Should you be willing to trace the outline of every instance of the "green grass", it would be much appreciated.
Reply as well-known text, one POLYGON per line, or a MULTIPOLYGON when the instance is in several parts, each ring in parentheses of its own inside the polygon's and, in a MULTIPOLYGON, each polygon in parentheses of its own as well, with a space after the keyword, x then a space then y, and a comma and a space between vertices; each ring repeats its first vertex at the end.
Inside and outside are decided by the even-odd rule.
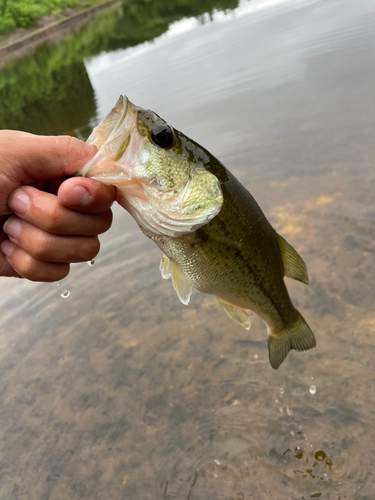
POLYGON ((68 7, 88 6, 99 2, 101 0, 0 0, 0 36, 3 36, 18 28, 29 29, 35 27, 39 19, 48 14, 58 14, 68 7))

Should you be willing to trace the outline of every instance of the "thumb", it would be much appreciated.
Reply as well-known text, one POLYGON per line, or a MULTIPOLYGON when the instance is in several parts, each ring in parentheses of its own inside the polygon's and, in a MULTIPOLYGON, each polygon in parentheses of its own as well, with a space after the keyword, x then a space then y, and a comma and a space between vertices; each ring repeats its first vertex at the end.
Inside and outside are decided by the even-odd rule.
POLYGON ((13 164, 14 172, 17 177, 19 185, 29 183, 41 179, 51 179, 71 175, 80 169, 97 151, 95 147, 73 137, 67 136, 40 136, 18 131, 2 131, 0 137, 0 153, 2 148, 1 145, 6 143, 6 149, 8 153, 8 164, 13 164))

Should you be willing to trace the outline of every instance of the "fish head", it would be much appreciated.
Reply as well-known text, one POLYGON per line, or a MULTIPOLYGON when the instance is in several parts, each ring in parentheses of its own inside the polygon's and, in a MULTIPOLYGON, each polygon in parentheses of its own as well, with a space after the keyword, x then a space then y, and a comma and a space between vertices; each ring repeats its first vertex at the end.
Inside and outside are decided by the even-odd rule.
POLYGON ((152 111, 135 106, 125 96, 121 96, 107 117, 94 129, 87 142, 98 147, 98 153, 76 174, 86 176, 107 184, 114 185, 117 189, 116 200, 133 216, 144 232, 172 236, 179 236, 196 230, 208 222, 219 213, 223 202, 223 194, 217 177, 207 170, 199 159, 184 145, 188 139, 152 111))

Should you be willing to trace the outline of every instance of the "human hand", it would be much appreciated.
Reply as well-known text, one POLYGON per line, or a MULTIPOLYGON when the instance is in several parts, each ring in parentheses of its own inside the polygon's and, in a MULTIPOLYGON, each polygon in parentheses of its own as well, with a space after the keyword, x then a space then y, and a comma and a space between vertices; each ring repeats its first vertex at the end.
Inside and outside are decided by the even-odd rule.
POLYGON ((88 178, 81 177, 65 179, 80 169, 96 152, 96 148, 70 136, 37 136, 23 132, 0 130, 0 276, 13 276, 24 277, 33 281, 59 281, 68 275, 70 263, 92 260, 98 253, 100 246, 97 235, 107 231, 111 225, 112 219, 111 205, 115 198, 115 188, 101 184, 88 178))

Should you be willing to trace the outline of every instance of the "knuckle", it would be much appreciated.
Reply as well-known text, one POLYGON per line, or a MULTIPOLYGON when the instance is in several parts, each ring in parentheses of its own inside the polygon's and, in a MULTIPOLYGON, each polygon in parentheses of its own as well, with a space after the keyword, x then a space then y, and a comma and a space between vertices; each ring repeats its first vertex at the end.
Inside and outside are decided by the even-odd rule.
POLYGON ((70 262, 82 262, 92 260, 98 253, 100 249, 100 243, 98 237, 81 237, 77 242, 77 244, 72 245, 67 251, 66 256, 66 260, 70 262))
POLYGON ((87 147, 86 143, 80 140, 75 137, 69 136, 58 136, 56 139, 64 145, 65 155, 67 165, 73 163, 73 164, 83 156, 87 147))
POLYGON ((14 269, 23 277, 31 281, 38 281, 37 273, 35 271, 35 260, 31 255, 24 253, 21 258, 17 260, 13 265, 12 263, 14 269))
POLYGON ((48 216, 44 218, 43 225, 43 229, 49 233, 56 234, 60 233, 63 228, 63 221, 61 217, 60 208, 56 202, 50 207, 49 211, 48 216))
POLYGON ((63 255, 62 259, 67 262, 78 262, 86 260, 83 255, 82 248, 78 245, 74 245, 68 244, 63 250, 63 255))
POLYGON ((44 262, 39 265, 35 273, 35 278, 32 280, 35 281, 52 282, 59 281, 65 278, 69 274, 70 268, 69 264, 55 263, 48 263, 44 262))
POLYGON ((55 265, 56 272, 55 270, 55 275, 52 280, 51 278, 49 281, 58 281, 63 279, 69 274, 70 270, 70 266, 67 262, 67 264, 58 264, 56 267, 55 265))
POLYGON ((65 278, 69 273, 70 268, 69 264, 53 263, 39 261, 30 256, 24 258, 23 263, 16 269, 19 274, 30 281, 39 282, 52 282, 61 280, 65 278))
POLYGON ((67 262, 71 263, 78 262, 84 262, 93 259, 98 253, 100 249, 100 245, 99 241, 97 237, 77 237, 71 239, 65 243, 64 247, 60 246, 59 257, 62 262, 67 262))
POLYGON ((37 259, 42 260, 48 258, 51 248, 50 235, 41 231, 36 238, 32 242, 31 240, 31 245, 29 251, 32 256, 37 259))
POLYGON ((91 260, 99 253, 100 249, 100 243, 98 238, 97 237, 93 237, 87 250, 86 260, 91 260))
POLYGON ((112 212, 110 209, 108 210, 102 214, 102 232, 105 232, 109 230, 112 224, 113 216, 112 212))

